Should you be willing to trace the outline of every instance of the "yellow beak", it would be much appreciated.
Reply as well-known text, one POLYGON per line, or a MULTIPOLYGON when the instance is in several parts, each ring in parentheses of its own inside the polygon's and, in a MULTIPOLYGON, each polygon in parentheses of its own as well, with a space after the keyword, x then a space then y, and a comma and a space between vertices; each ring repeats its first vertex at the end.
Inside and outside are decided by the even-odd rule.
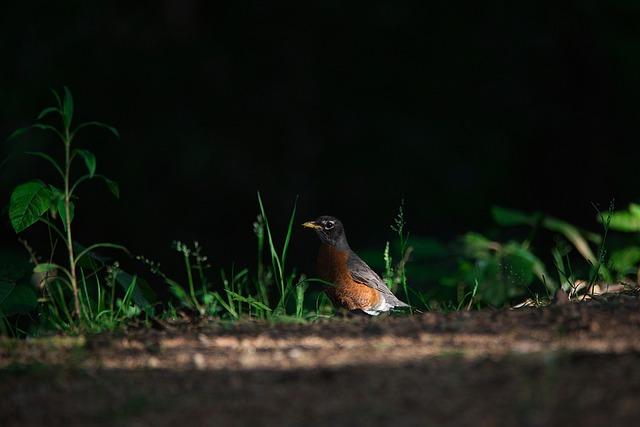
POLYGON ((322 228, 322 226, 317 224, 316 223, 312 221, 310 221, 303 223, 302 226, 307 228, 318 229, 322 228))

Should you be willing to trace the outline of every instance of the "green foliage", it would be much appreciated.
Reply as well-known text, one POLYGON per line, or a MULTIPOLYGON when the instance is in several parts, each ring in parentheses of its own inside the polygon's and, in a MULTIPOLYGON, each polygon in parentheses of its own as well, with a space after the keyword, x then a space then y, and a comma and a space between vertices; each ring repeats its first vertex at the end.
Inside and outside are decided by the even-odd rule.
MULTIPOLYGON (((612 230, 624 232, 640 232, 640 205, 631 203, 626 211, 615 211, 611 213, 610 222, 609 226, 612 230)), ((602 218, 598 215, 598 221, 603 222, 602 218)))
MULTIPOLYGON (((100 279, 100 275, 93 273, 85 274, 84 269, 80 268, 80 282, 81 290, 79 297, 82 310, 80 319, 74 318, 68 300, 69 289, 60 281, 54 280, 45 287, 45 296, 47 303, 42 309, 47 327, 65 331, 99 332, 116 329, 129 322, 140 317, 143 312, 141 306, 133 301, 135 293, 139 289, 138 278, 134 276, 131 281, 123 286, 123 292, 117 292, 116 288, 118 284, 116 278, 121 271, 116 264, 106 267, 107 273, 104 281, 100 279)), ((153 309, 148 306, 146 316, 154 316, 153 309)))
MULTIPOLYGON (((612 283, 615 279, 627 282, 626 275, 637 274, 640 261, 640 246, 630 245, 615 248, 606 263, 606 249, 609 219, 613 210, 598 216, 604 227, 602 234, 582 230, 563 220, 539 213, 528 213, 494 206, 492 213, 497 224, 501 227, 490 234, 467 233, 457 240, 457 244, 448 246, 429 238, 413 237, 411 241, 411 263, 407 268, 407 273, 415 285, 410 289, 414 307, 420 310, 427 309, 456 310, 487 306, 500 307, 517 303, 530 296, 536 301, 548 301, 552 293, 560 286, 571 293, 578 282, 586 283, 587 288, 598 282, 612 283), (553 247, 545 247, 551 240, 553 247), (506 239, 498 236, 507 235, 506 239)), ((383 255, 386 281, 391 285, 394 270, 387 246, 383 255)), ((376 260, 371 254, 368 259, 376 260)))
POLYGON ((624 276, 637 273, 640 263, 640 246, 629 246, 613 251, 610 256, 610 264, 611 268, 622 276, 624 276))
POLYGON ((58 172, 63 182, 63 189, 59 189, 52 185, 47 186, 42 181, 33 181, 17 186, 12 194, 10 204, 10 215, 11 223, 17 233, 23 231, 40 220, 47 211, 61 216, 61 221, 65 229, 70 226, 74 218, 70 213, 67 218, 67 212, 74 209, 72 200, 79 185, 86 180, 96 177, 103 179, 113 194, 118 195, 119 191, 116 184, 111 180, 101 175, 96 175, 96 156, 87 149, 71 149, 75 143, 74 138, 80 129, 90 126, 95 126, 108 129, 118 138, 118 133, 115 129, 99 122, 86 122, 79 125, 74 129, 71 128, 74 111, 74 103, 71 92, 65 86, 63 98, 53 91, 58 106, 46 107, 38 116, 38 121, 50 114, 58 115, 62 122, 62 128, 57 128, 51 125, 39 122, 24 128, 14 131, 8 139, 12 139, 24 134, 31 129, 38 129, 53 133, 62 143, 64 150, 64 156, 61 162, 45 152, 28 152, 27 154, 44 159, 58 172), (72 181, 71 172, 73 162, 77 156, 82 157, 88 173, 80 176, 72 181))
POLYGON ((87 150, 83 149, 79 150, 74 150, 74 155, 80 155, 83 159, 88 171, 91 178, 95 175, 96 169, 96 158, 94 154, 87 150))
MULTIPOLYGON (((21 136, 33 129, 46 131, 54 135, 62 146, 62 155, 53 155, 43 152, 27 152, 32 156, 44 160, 54 168, 60 177, 60 186, 33 180, 16 186, 11 195, 9 206, 9 220, 16 233, 22 233, 37 223, 44 223, 50 230, 52 252, 46 262, 40 262, 32 252, 33 276, 43 277, 40 313, 51 327, 72 331, 95 330, 114 327, 135 313, 140 314, 139 305, 148 312, 152 311, 151 300, 143 295, 149 285, 140 284, 137 278, 119 271, 111 285, 111 300, 105 300, 106 290, 99 279, 99 273, 106 268, 106 264, 97 258, 89 260, 96 249, 103 248, 126 250, 123 246, 110 243, 97 243, 85 248, 74 241, 72 225, 76 214, 76 194, 81 184, 88 180, 96 178, 103 180, 114 195, 120 195, 117 184, 105 176, 96 174, 97 164, 95 154, 84 148, 76 148, 76 136, 81 129, 90 126, 105 128, 117 137, 119 133, 115 129, 99 122, 85 122, 72 129, 75 106, 71 92, 65 86, 62 97, 52 90, 56 104, 41 111, 37 118, 38 122, 12 132, 10 139, 21 136), (53 262, 58 241, 62 242, 66 251, 64 264, 53 262), (75 175, 74 170, 74 160, 78 158, 82 159, 86 173, 75 175), (56 115, 61 120, 58 127, 39 121, 56 115), (122 298, 116 298, 115 285, 117 281, 124 289, 122 298)), ((32 286, 3 281, 4 306, 0 306, 4 317, 3 325, 9 324, 7 316, 29 313, 38 307, 36 291, 32 286)))
POLYGON ((476 233, 469 233, 462 237, 463 254, 458 267, 458 274, 454 279, 454 284, 464 284, 465 286, 461 288, 461 292, 471 284, 475 284, 474 291, 475 301, 484 305, 501 306, 512 299, 523 295, 536 278, 548 286, 552 286, 543 264, 528 248, 526 244, 512 241, 504 244, 488 239, 484 236, 476 233))
POLYGON ((493 207, 492 212, 493 218, 499 225, 506 226, 511 226, 524 225, 532 227, 534 232, 539 228, 543 228, 555 233, 558 233, 564 236, 588 262, 595 264, 598 260, 589 245, 588 240, 599 245, 602 240, 600 236, 596 234, 583 231, 565 221, 549 216, 540 213, 528 214, 518 211, 499 207, 493 207))
MULTIPOLYGON (((537 213, 529 215, 517 211, 494 207, 493 212, 494 218, 500 225, 528 225, 532 228, 531 237, 525 241, 527 245, 541 228, 563 236, 566 240, 582 257, 590 265, 589 281, 592 283, 601 278, 608 281, 612 281, 612 276, 605 264, 605 242, 607 234, 613 215, 613 206, 611 206, 607 217, 598 211, 598 218, 604 227, 603 235, 582 230, 562 220, 537 213), (592 250, 591 244, 597 245, 597 254, 592 250), (513 218, 528 219, 518 223, 513 218)), ((557 253, 554 257, 557 264, 557 253)), ((564 275, 563 271, 559 272, 564 275)))
POLYGON ((50 189, 41 181, 32 181, 20 185, 15 188, 11 196, 9 208, 9 217, 14 230, 18 233, 23 231, 35 223, 51 208, 52 204, 53 195, 50 189))

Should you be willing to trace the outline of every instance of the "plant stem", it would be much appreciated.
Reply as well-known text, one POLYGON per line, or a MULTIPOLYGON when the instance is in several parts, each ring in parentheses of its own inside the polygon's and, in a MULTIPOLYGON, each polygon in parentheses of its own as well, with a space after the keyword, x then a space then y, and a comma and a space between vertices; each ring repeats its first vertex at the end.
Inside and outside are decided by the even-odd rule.
POLYGON ((184 259, 187 272, 189 287, 190 295, 192 299, 193 304, 199 313, 202 314, 202 311, 198 301, 195 294, 195 290, 194 285, 191 265, 188 254, 184 252, 184 259))
POLYGON ((70 188, 70 174, 71 158, 70 154, 71 140, 68 127, 65 127, 65 134, 64 142, 65 148, 65 163, 64 186, 64 202, 65 216, 64 220, 66 227, 66 240, 69 259, 69 268, 71 276, 71 284, 74 300, 74 308, 76 317, 80 320, 81 310, 78 292, 76 269, 76 264, 74 254, 71 226, 71 216, 70 201, 71 197, 70 188))

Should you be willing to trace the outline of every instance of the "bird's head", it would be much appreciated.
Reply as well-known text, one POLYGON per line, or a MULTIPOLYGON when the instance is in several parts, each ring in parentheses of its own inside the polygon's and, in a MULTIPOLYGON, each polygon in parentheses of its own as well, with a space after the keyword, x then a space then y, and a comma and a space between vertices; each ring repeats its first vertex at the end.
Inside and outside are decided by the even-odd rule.
POLYGON ((302 225, 307 228, 314 229, 319 237, 322 243, 331 246, 341 247, 344 246, 348 247, 347 244, 343 226, 341 222, 334 217, 328 216, 321 216, 314 220, 306 222, 302 225))

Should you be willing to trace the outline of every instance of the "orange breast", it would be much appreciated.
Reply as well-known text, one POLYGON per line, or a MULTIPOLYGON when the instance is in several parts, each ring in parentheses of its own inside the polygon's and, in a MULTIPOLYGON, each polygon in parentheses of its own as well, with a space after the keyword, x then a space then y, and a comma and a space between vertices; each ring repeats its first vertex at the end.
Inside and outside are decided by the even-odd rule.
POLYGON ((322 245, 318 256, 317 267, 319 277, 324 280, 332 283, 335 285, 327 288, 327 293, 335 305, 343 307, 349 310, 355 310, 357 309, 366 310, 376 306, 379 302, 381 297, 378 291, 370 287, 353 280, 347 267, 348 251, 341 251, 329 246, 322 245))

